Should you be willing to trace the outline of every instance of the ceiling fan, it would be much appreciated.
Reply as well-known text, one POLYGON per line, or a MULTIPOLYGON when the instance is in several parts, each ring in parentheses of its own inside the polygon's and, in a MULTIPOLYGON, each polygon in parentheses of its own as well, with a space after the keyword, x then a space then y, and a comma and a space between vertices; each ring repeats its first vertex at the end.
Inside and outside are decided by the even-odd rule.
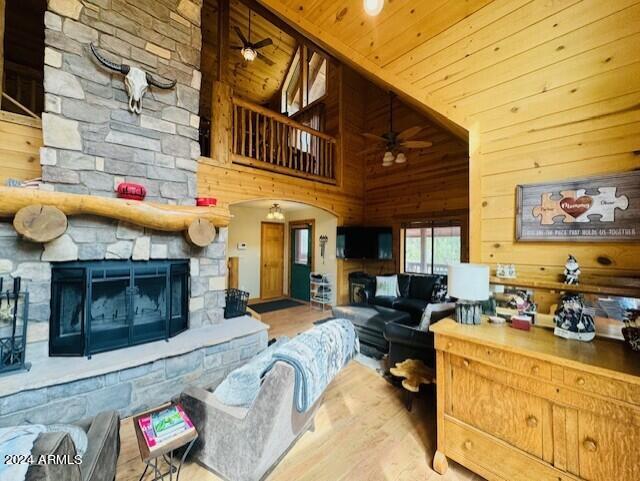
POLYGON ((235 31, 242 43, 242 46, 232 46, 231 48, 235 50, 240 50, 241 54, 246 61, 251 62, 258 58, 269 65, 274 65, 274 62, 264 56, 265 55, 258 50, 273 44, 273 40, 269 37, 268 37, 255 43, 250 42, 251 36, 251 21, 252 13, 249 9, 248 36, 248 40, 237 25, 233 27, 235 31))
MULTIPOLYGON (((387 167, 395 163, 401 164, 406 162, 406 154, 400 149, 423 149, 433 146, 432 142, 423 140, 411 140, 423 130, 423 127, 419 126, 410 127, 400 132, 395 132, 393 128, 393 103, 395 95, 390 91, 389 108, 389 131, 381 135, 377 135, 370 133, 363 133, 362 136, 375 142, 384 143, 386 150, 383 159, 383 166, 387 167), (393 154, 398 151, 397 157, 393 154)), ((378 151, 382 145, 378 145, 364 153, 368 153, 378 151)))

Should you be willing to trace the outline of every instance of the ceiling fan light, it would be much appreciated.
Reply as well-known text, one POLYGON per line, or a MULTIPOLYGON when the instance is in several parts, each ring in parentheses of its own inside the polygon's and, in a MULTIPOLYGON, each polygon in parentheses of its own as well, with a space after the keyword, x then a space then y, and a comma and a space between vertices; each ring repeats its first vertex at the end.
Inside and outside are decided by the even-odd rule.
POLYGON ((406 163, 407 159, 405 154, 402 152, 400 152, 397 156, 395 160, 395 163, 400 164, 406 163))
POLYGON ((364 9, 367 14, 371 16, 376 16, 380 14, 384 6, 384 0, 363 0, 364 9))
POLYGON ((394 156, 392 152, 391 151, 387 151, 384 155, 382 165, 385 167, 391 166, 393 164, 394 160, 394 156))
POLYGON ((241 53, 243 57, 246 61, 251 62, 255 60, 257 56, 257 52, 253 49, 249 47, 246 47, 241 50, 241 53))

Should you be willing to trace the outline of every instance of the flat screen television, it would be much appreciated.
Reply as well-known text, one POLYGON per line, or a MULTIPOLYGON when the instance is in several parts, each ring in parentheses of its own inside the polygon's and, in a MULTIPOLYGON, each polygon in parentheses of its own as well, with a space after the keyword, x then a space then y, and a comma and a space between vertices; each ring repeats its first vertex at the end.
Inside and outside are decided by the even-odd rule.
POLYGON ((391 227, 377 227, 347 226, 345 227, 338 227, 336 243, 337 249, 337 258, 344 259, 392 260, 393 256, 393 236, 391 227))

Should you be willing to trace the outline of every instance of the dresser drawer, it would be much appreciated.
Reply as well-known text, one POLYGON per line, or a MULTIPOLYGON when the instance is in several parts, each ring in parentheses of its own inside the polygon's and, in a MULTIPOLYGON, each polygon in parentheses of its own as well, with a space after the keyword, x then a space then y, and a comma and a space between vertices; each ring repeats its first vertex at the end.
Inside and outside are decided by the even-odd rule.
POLYGON ((545 436, 545 431, 551 433, 551 404, 543 399, 523 392, 477 374, 473 369, 473 362, 467 364, 467 360, 451 355, 450 396, 446 410, 447 414, 469 425, 473 426, 530 454, 542 459, 545 453, 544 446, 545 439, 550 440, 550 436, 545 436))
POLYGON ((631 384, 616 380, 569 368, 564 368, 564 384, 571 387, 590 393, 631 403, 636 405, 640 405, 640 385, 631 384))
POLYGON ((445 417, 445 454, 456 461, 467 466, 472 466, 476 465, 494 474, 499 478, 511 481, 575 481, 574 477, 564 473, 541 461, 535 459, 477 430, 445 417))
POLYGON ((444 336, 436 336, 436 348, 457 355, 474 359, 522 374, 550 381, 552 377, 552 368, 551 364, 532 358, 510 353, 506 351, 459 340, 444 336))

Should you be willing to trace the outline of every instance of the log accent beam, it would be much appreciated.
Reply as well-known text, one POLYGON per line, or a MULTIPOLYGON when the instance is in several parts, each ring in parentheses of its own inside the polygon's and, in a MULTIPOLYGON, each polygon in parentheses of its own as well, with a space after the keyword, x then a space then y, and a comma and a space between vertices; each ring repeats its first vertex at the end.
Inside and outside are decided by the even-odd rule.
POLYGON ((39 206, 47 206, 54 207, 66 216, 79 215, 94 215, 118 220, 156 230, 170 232, 181 232, 188 231, 194 222, 201 220, 200 224, 218 227, 224 227, 228 225, 231 217, 227 208, 217 207, 178 206, 123 199, 55 192, 9 187, 0 187, 0 217, 12 218, 22 209, 35 205, 39 206))

